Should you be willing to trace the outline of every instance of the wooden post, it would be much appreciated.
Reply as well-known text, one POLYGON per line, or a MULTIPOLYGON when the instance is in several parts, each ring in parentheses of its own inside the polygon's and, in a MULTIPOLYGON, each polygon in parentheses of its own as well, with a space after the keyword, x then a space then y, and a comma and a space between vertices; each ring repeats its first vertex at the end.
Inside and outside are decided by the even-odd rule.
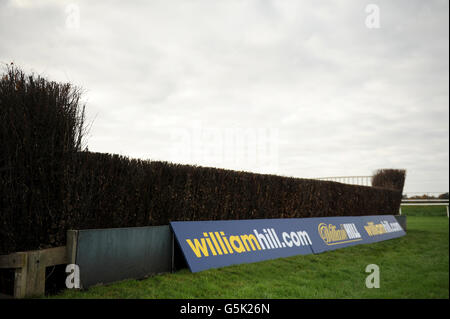
POLYGON ((68 230, 67 233, 67 263, 70 264, 76 264, 76 256, 78 237, 78 230, 68 230))
POLYGON ((0 268, 15 268, 14 298, 22 298, 38 296, 45 294, 45 285, 46 267, 67 263, 66 245, 62 247, 52 248, 41 250, 14 253, 9 255, 0 256, 0 268))
POLYGON ((45 293, 45 274, 46 266, 41 258, 41 251, 32 251, 28 253, 27 263, 26 267, 26 286, 24 287, 25 293, 25 297, 32 297, 46 294, 45 293))
POLYGON ((15 269, 14 290, 14 298, 24 298, 26 295, 27 270, 27 259, 28 255, 25 253, 16 253, 11 256, 18 255, 16 256, 22 259, 22 264, 20 265, 16 265, 21 268, 13 267, 10 268, 17 268, 15 269))

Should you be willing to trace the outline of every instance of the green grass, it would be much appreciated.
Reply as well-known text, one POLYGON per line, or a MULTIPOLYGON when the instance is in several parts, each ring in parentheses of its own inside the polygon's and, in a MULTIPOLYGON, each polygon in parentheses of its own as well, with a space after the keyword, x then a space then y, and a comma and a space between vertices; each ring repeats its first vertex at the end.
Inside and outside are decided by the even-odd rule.
POLYGON ((402 209, 402 214, 408 216, 446 216, 446 206, 404 206, 400 209, 402 209))
POLYGON ((374 244, 354 246, 316 255, 298 256, 249 264, 239 265, 193 273, 186 269, 170 274, 157 275, 143 280, 129 280, 105 286, 92 287, 85 291, 67 290, 53 298, 239 298, 449 298, 449 226, 447 217, 432 217, 410 216, 408 220, 407 236, 374 244), (368 264, 377 264, 380 268, 380 288, 369 289, 365 287, 366 276, 365 269, 368 264))

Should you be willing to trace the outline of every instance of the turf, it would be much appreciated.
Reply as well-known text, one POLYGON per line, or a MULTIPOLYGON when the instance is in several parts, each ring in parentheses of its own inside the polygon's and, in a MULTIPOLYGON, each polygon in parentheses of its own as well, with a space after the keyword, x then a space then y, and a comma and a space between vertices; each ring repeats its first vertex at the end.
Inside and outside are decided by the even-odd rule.
POLYGON ((187 268, 171 274, 158 275, 142 280, 129 280, 109 285, 93 287, 85 291, 68 290, 50 298, 271 298, 449 298, 449 226, 447 217, 409 216, 407 236, 374 244, 354 246, 316 255, 298 256, 249 264, 239 265, 192 273, 187 268), (377 264, 380 269, 380 288, 366 288, 365 280, 368 275, 365 271, 367 264, 377 264))
POLYGON ((446 210, 446 206, 402 206, 402 214, 408 216, 446 216, 447 212, 446 210))

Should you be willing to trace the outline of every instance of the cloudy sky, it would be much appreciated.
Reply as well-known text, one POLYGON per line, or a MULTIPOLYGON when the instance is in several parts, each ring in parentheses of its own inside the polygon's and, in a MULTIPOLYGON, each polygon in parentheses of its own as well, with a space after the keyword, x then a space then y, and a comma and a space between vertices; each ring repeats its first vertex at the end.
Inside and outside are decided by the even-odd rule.
POLYGON ((35 72, 53 80, 73 83, 83 88, 90 128, 87 143, 90 151, 116 153, 136 158, 169 161, 299 177, 370 175, 378 168, 403 168, 407 169, 406 192, 443 192, 449 189, 449 29, 448 1, 399 0, 395 1, 245 0, 80 1, 0 0, 0 63, 13 62, 28 72, 35 72))

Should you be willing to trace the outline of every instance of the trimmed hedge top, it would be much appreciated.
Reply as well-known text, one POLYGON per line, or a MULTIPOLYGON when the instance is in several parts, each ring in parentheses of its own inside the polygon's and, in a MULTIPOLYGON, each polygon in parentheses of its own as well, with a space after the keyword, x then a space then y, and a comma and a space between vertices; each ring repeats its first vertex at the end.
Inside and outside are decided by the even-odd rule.
POLYGON ((405 181, 406 175, 406 170, 400 169, 380 169, 375 172, 372 178, 372 186, 400 191, 402 194, 405 181))

